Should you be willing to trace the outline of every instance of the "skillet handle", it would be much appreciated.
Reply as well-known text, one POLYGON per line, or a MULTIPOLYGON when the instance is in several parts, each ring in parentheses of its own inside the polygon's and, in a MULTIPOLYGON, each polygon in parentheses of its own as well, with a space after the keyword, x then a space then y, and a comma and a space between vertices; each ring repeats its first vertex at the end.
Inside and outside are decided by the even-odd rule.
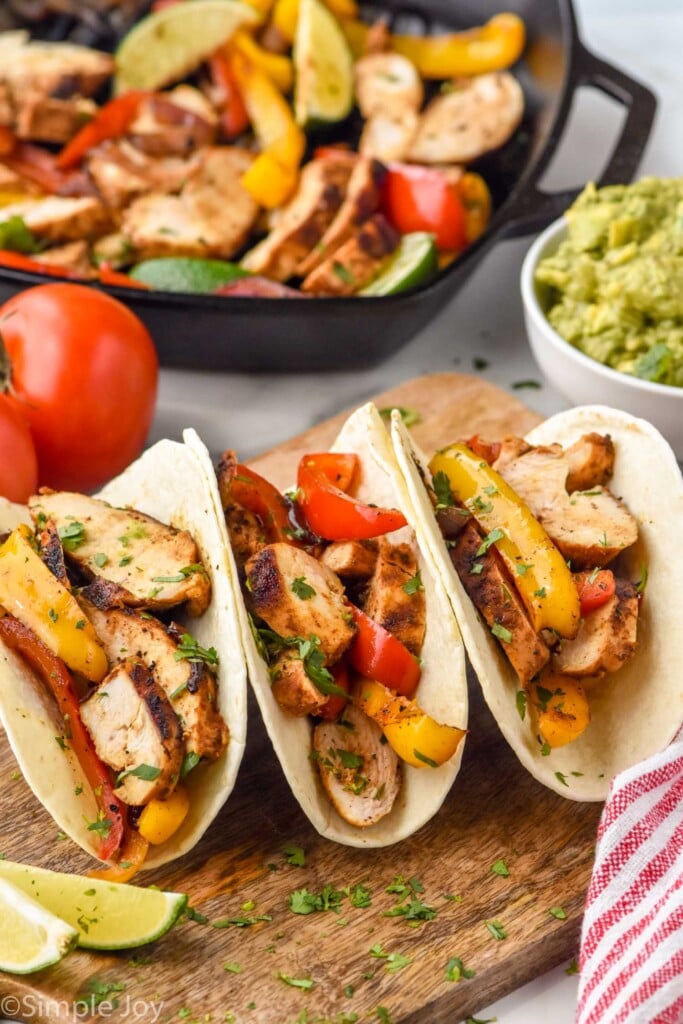
MULTIPOLYGON (((618 101, 627 111, 623 127, 605 167, 596 182, 598 187, 611 184, 628 183, 633 179, 650 134, 657 106, 655 95, 644 85, 628 76, 621 70, 597 57, 577 39, 570 88, 574 93, 579 86, 592 86, 618 101)), ((504 235, 508 237, 518 237, 540 231, 557 218, 572 204, 581 189, 571 189, 553 193, 540 191, 536 183, 553 153, 549 153, 548 160, 536 168, 536 173, 513 199, 504 235)))

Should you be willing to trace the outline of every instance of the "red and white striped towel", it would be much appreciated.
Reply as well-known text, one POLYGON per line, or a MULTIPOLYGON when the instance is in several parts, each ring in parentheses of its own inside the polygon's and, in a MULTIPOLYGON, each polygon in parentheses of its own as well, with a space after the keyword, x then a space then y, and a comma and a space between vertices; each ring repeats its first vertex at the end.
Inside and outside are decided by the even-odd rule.
POLYGON ((577 1024, 683 1024, 683 731, 669 748, 615 778, 599 826, 595 866, 588 894, 582 934, 579 997, 577 1024))

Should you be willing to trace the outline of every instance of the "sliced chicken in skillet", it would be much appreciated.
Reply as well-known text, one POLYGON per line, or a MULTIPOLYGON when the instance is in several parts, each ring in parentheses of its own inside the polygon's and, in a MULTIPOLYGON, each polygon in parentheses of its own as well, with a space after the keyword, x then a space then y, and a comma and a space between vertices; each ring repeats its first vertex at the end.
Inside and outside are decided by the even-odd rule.
POLYGON ((321 722, 313 730, 313 748, 322 783, 335 808, 345 821, 358 827, 367 827, 374 824, 391 811, 400 787, 401 773, 399 760, 389 744, 384 742, 381 728, 358 709, 351 706, 345 712, 340 723, 321 722))
POLYGON ((431 102, 421 116, 415 138, 408 157, 414 162, 432 164, 467 163, 503 145, 518 127, 524 111, 524 96, 518 81, 508 72, 501 71, 459 80, 453 83, 452 91, 440 95, 431 102))
POLYGON ((190 178, 200 170, 202 160, 201 153, 192 154, 187 160, 176 157, 154 157, 146 155, 126 140, 107 141, 92 150, 87 157, 88 171, 100 194, 109 206, 118 208, 124 206, 133 198, 147 192, 173 193, 180 191, 190 178))
POLYGON ((274 543, 263 548, 246 564, 247 588, 252 609, 275 633, 284 638, 317 636, 327 664, 335 664, 353 640, 355 629, 350 612, 345 602, 343 586, 337 576, 306 552, 286 543, 274 543))
POLYGON ((396 53, 387 52, 369 54, 356 61, 354 68, 356 97, 362 116, 367 119, 376 115, 399 116, 409 109, 418 111, 422 104, 424 96, 423 84, 416 67, 405 57, 396 53))
POLYGON ((403 643, 413 655, 419 656, 423 645, 426 627, 426 604, 424 590, 419 579, 417 558, 410 544, 392 544, 385 536, 378 540, 378 557, 363 605, 365 613, 403 643))
POLYGON ((100 610, 81 596, 80 603, 87 617, 94 627, 111 664, 131 657, 144 662, 167 697, 181 724, 186 750, 209 760, 217 759, 227 747, 228 729, 217 709, 216 696, 216 680, 205 664, 178 658, 178 646, 162 623, 147 613, 143 616, 131 609, 100 610))
POLYGON ((79 96, 64 99, 47 96, 38 92, 29 91, 15 95, 15 108, 14 129, 17 136, 21 139, 60 144, 68 142, 98 110, 95 104, 91 99, 79 96))
POLYGON ((201 566, 197 546, 189 533, 164 524, 135 510, 113 508, 103 501, 75 493, 46 491, 29 499, 29 512, 39 526, 42 516, 53 520, 61 532, 80 524, 84 530, 67 545, 67 558, 89 578, 95 580, 87 589, 86 596, 100 607, 129 605, 155 609, 170 608, 185 601, 191 615, 200 615, 208 606, 211 589, 208 577, 201 566))
POLYGON ((409 152, 419 124, 419 114, 416 110, 408 109, 394 115, 376 114, 366 122, 359 143, 359 153, 368 158, 374 158, 385 163, 404 160, 409 152))
POLYGON ((574 568, 581 569, 606 565, 637 540, 638 530, 636 521, 623 504, 605 488, 598 487, 586 492, 576 491, 570 496, 565 488, 570 471, 570 463, 567 455, 558 444, 533 448, 501 465, 500 458, 494 465, 508 483, 529 507, 566 559, 570 560, 574 568))
POLYGON ((634 655, 637 645, 638 596, 634 586, 629 581, 617 578, 615 594, 607 603, 592 611, 583 618, 577 635, 574 639, 561 641, 557 650, 552 654, 552 665, 556 671, 578 677, 600 677, 617 671, 634 655))
POLYGON ((537 635, 527 617, 526 611, 495 547, 490 547, 483 556, 476 555, 483 539, 473 521, 469 521, 459 534, 455 545, 450 551, 450 556, 465 590, 491 630, 497 625, 504 631, 501 640, 502 647, 523 685, 527 683, 549 662, 551 652, 541 637, 537 635))
POLYGON ((90 248, 86 241, 82 240, 68 243, 41 252, 39 258, 41 263, 64 268, 74 272, 86 279, 97 277, 97 272, 90 261, 90 248))
POLYGON ((344 200, 349 180, 357 158, 354 154, 340 152, 339 156, 312 161, 303 168, 297 193, 282 212, 275 227, 265 239, 247 253, 241 262, 246 270, 282 281, 298 274, 300 265, 320 241, 334 219, 344 200))
POLYGON ((360 157, 355 163, 349 179, 345 197, 334 219, 323 235, 319 242, 297 268, 297 273, 302 276, 306 276, 354 235, 357 230, 378 208, 380 199, 380 184, 385 172, 381 164, 376 160, 360 157))
POLYGON ((5 81, 17 97, 28 92, 40 93, 44 96, 70 96, 76 94, 90 96, 106 83, 115 70, 114 60, 111 55, 81 46, 62 42, 56 43, 29 41, 27 33, 9 33, 0 52, 0 81, 5 81))
POLYGON ((148 154, 156 156, 174 155, 179 156, 189 155, 196 148, 213 144, 219 119, 214 108, 200 91, 189 85, 180 85, 168 92, 156 93, 144 100, 137 116, 129 128, 127 134, 134 145, 148 154))
POLYGON ((109 212, 97 199, 90 197, 74 197, 49 196, 0 207, 0 224, 15 216, 21 217, 31 232, 41 240, 60 243, 93 238, 102 233, 108 228, 110 220, 109 212))
POLYGON ((129 659, 116 665, 88 698, 80 706, 81 718, 92 739, 99 757, 117 773, 129 773, 121 777, 115 792, 125 803, 136 806, 146 804, 152 799, 164 799, 171 794, 179 778, 184 754, 181 726, 165 694, 147 667, 135 659, 129 659))
POLYGON ((389 256, 396 250, 400 240, 399 234, 381 214, 375 214, 360 227, 353 236, 306 277, 301 287, 304 292, 313 294, 347 296, 357 292, 377 277, 385 265, 389 256))

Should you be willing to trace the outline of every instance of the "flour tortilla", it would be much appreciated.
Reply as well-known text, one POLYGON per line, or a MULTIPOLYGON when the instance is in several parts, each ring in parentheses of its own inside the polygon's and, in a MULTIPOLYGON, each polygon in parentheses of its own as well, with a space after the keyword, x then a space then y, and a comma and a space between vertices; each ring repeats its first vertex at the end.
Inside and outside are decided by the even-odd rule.
POLYGON ((633 581, 638 581, 647 565, 648 582, 639 617, 637 654, 620 671, 590 686, 591 724, 576 741, 543 757, 528 716, 522 722, 514 702, 520 686, 516 674, 470 601, 451 562, 417 466, 428 475, 426 459, 415 448, 398 417, 392 422, 392 436, 396 454, 405 478, 418 527, 418 538, 431 569, 445 580, 468 653, 488 705, 517 757, 536 779, 562 796, 579 801, 599 801, 606 798, 612 777, 663 748, 674 738, 683 720, 683 631, 681 624, 680 532, 683 521, 683 481, 673 452, 662 436, 647 422, 617 410, 600 406, 585 406, 557 414, 527 434, 528 443, 570 445, 587 432, 610 433, 616 448, 615 471, 609 489, 623 500, 639 524, 639 541, 619 558, 619 571, 633 581))
MULTIPOLYGON (((451 787, 459 769, 465 740, 461 742, 454 757, 441 767, 418 769, 404 764, 401 788, 391 813, 369 828, 359 828, 349 824, 338 815, 321 784, 318 771, 309 756, 312 746, 312 724, 310 718, 297 718, 283 711, 273 697, 268 669, 255 644, 243 604, 241 618, 251 682, 269 735, 293 793, 316 830, 327 838, 346 845, 358 847, 381 847, 397 842, 415 832, 437 812, 451 787)), ((422 654, 422 673, 416 697, 421 707, 439 721, 465 729, 467 724, 467 697, 464 648, 443 581, 419 551, 418 562, 426 598, 426 636, 422 654)), ((330 450, 355 453, 360 460, 361 478, 354 495, 363 501, 400 509, 411 524, 412 512, 404 482, 393 453, 389 435, 375 407, 369 403, 355 412, 347 422, 330 450)), ((408 541, 415 543, 412 529, 406 527, 390 535, 397 543, 408 541)))
MULTIPOLYGON (((218 708, 231 731, 227 750, 218 761, 199 764, 184 780, 190 796, 190 810, 180 830, 164 844, 150 847, 143 869, 156 867, 176 858, 193 848, 211 824, 233 789, 246 741, 246 667, 241 643, 235 595, 231 584, 227 534, 208 453, 194 431, 186 431, 184 445, 164 439, 152 447, 97 495, 117 506, 128 506, 192 533, 213 586, 210 606, 199 618, 177 617, 202 647, 214 646, 219 656, 218 679, 218 708)), ((98 857, 98 837, 86 825, 97 818, 97 801, 71 749, 62 750, 54 739, 64 731, 56 704, 27 666, 0 641, 0 718, 26 782, 63 831, 93 857, 98 857)), ((0 505, 0 533, 30 519, 25 509, 5 503, 0 505)))

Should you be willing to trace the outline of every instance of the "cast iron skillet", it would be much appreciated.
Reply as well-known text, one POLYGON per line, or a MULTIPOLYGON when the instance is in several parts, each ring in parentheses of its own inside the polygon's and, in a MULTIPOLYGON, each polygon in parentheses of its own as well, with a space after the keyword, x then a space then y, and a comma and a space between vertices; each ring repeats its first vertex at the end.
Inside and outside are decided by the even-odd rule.
MULTIPOLYGON (((575 190, 547 194, 536 186, 561 139, 575 91, 580 86, 594 86, 627 108, 623 128, 598 185, 628 182, 633 178, 653 123, 656 101, 651 91, 588 51, 579 38, 571 0, 458 0, 387 0, 380 6, 362 8, 367 20, 389 12, 395 30, 418 34, 459 29, 483 22, 501 9, 517 11, 527 24, 528 42, 524 58, 515 69, 526 93, 526 114, 519 132, 503 149, 475 164, 492 191, 495 213, 487 230, 477 242, 427 286, 400 295, 374 299, 330 298, 303 300, 236 298, 135 292, 117 287, 106 289, 129 304, 150 328, 163 364, 224 371, 275 372, 348 370, 375 364, 401 347, 438 313, 494 243, 500 239, 537 232, 557 217, 575 199, 575 190)), ((0 301, 26 286, 55 279, 0 267, 0 301)))

